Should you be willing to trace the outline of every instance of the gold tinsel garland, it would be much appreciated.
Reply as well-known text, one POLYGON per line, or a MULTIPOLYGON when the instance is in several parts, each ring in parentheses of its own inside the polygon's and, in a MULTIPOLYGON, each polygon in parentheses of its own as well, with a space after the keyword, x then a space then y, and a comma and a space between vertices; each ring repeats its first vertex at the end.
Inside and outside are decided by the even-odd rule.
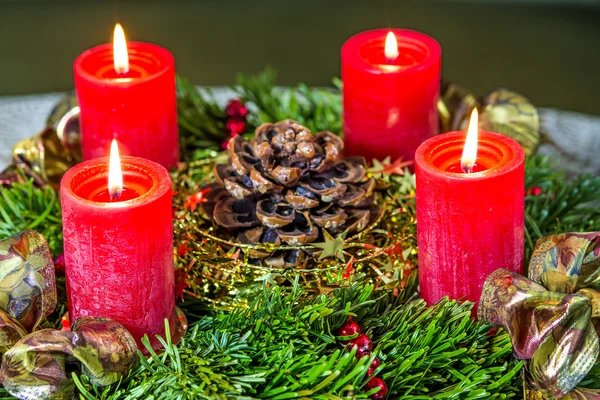
MULTIPOLYGON (((218 308, 226 308, 245 303, 257 290, 261 290, 264 281, 281 285, 298 275, 310 292, 324 293, 359 280, 372 282, 381 288, 392 289, 400 296, 407 298, 412 296, 416 289, 416 225, 414 209, 414 179, 402 164, 388 160, 376 164, 368 171, 370 176, 377 178, 379 185, 387 188, 388 195, 383 204, 384 212, 380 219, 359 234, 351 237, 326 237, 324 242, 299 247, 289 246, 276 248, 272 245, 250 245, 235 242, 218 234, 209 218, 191 204, 202 201, 201 187, 213 181, 212 168, 222 155, 213 152, 208 158, 182 165, 172 173, 174 185, 174 233, 177 264, 176 279, 178 295, 206 300, 218 308), (295 268, 276 268, 248 263, 248 250, 269 251, 300 248, 318 252, 320 257, 308 257, 295 268)), ((443 86, 438 106, 441 132, 463 129, 471 109, 476 106, 481 109, 481 129, 503 133, 516 139, 523 145, 527 154, 531 154, 540 142, 539 121, 535 107, 524 97, 504 89, 499 89, 479 99, 460 87, 451 84, 443 86)), ((17 143, 13 150, 14 168, 3 174, 7 181, 33 178, 38 185, 49 184, 56 188, 63 173, 81 159, 77 119, 78 111, 75 98, 71 93, 56 107, 48 121, 48 128, 32 138, 17 143)))
POLYGON ((175 183, 174 210, 174 236, 180 239, 177 251, 178 268, 176 280, 179 294, 206 300, 221 308, 247 302, 257 290, 261 290, 264 281, 275 284, 286 285, 299 275, 308 293, 326 293, 338 287, 348 286, 357 280, 372 282, 377 286, 395 290, 401 296, 409 298, 416 288, 416 226, 414 215, 414 177, 398 163, 376 163, 368 172, 369 176, 377 178, 379 184, 388 188, 389 195, 383 202, 384 212, 380 218, 361 232, 351 237, 325 237, 325 242, 299 246, 276 246, 269 244, 245 245, 222 235, 215 229, 210 218, 202 212, 201 207, 186 207, 186 201, 200 193, 200 188, 213 180, 212 171, 216 159, 208 159, 183 165, 172 175, 175 183), (261 251, 272 252, 277 250, 306 250, 316 252, 318 256, 305 258, 298 266, 290 268, 279 268, 249 263, 249 251, 261 251))

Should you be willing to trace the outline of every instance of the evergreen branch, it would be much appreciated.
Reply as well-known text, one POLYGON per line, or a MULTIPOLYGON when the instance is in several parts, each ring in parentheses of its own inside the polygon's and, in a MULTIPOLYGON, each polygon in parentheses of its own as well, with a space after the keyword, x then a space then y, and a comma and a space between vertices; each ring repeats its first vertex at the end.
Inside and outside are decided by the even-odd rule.
MULTIPOLYGON (((156 355, 145 338, 144 343, 150 356, 140 356, 141 365, 117 384, 102 388, 92 385, 85 376, 72 376, 82 399, 245 399, 258 398, 279 399, 297 397, 318 399, 367 398, 371 392, 364 392, 366 369, 375 355, 383 362, 376 372, 390 387, 390 398, 422 399, 441 398, 471 399, 480 398, 502 399, 521 396, 521 363, 514 360, 508 335, 502 331, 490 336, 490 328, 471 319, 471 305, 444 300, 429 309, 421 300, 407 302, 402 296, 395 297, 391 291, 377 290, 370 284, 335 290, 327 295, 309 295, 297 282, 293 287, 263 287, 248 308, 238 308, 228 313, 208 314, 202 301, 187 301, 180 304, 196 321, 180 344, 174 346, 168 338, 163 341, 165 353, 156 355), (374 355, 358 360, 349 349, 341 347, 335 332, 352 315, 374 342, 374 355)), ((558 232, 600 230, 600 177, 583 175, 569 181, 546 156, 527 157, 525 168, 526 189, 540 187, 541 195, 526 195, 526 260, 540 236, 558 232)), ((294 118, 315 132, 327 129, 339 134, 341 128, 341 97, 339 91, 309 88, 303 85, 288 89, 276 88, 276 73, 269 68, 257 76, 240 76, 235 90, 250 107, 250 128, 264 122, 294 118)), ((62 252, 61 213, 57 194, 50 187, 38 189, 29 181, 0 189, 0 237, 12 236, 24 229, 36 228, 47 238, 54 256, 62 252)), ((183 152, 188 160, 212 156, 224 137, 226 115, 209 91, 199 91, 183 79, 178 78, 179 118, 183 152)), ((409 175, 389 177, 390 201, 409 211, 398 215, 414 218, 414 197, 405 194, 414 192, 414 180, 409 175)), ((61 302, 55 313, 44 323, 44 327, 58 327, 65 309, 64 278, 57 281, 61 302)), ((598 363, 581 384, 598 388, 600 368, 598 363)), ((194 186, 205 176, 198 172, 178 184, 194 186)), ((10 398, 4 389, 0 389, 0 398, 10 398)), ((399 220, 410 230, 410 222, 399 220)), ((414 234, 408 231, 407 237, 414 241, 414 234)))
POLYGON ((510 398, 521 393, 520 371, 523 363, 514 362, 509 338, 503 331, 489 337, 489 327, 470 319, 472 305, 445 300, 428 309, 421 300, 404 303, 390 293, 382 293, 369 284, 336 290, 333 294, 306 298, 297 280, 295 285, 287 290, 277 287, 265 287, 248 308, 239 308, 229 313, 207 316, 198 321, 179 345, 175 346, 168 340, 164 341, 166 351, 160 356, 152 352, 148 340, 144 341, 150 357, 141 357, 142 363, 139 369, 110 390, 94 387, 84 376, 74 381, 85 399, 129 399, 152 398, 248 399, 252 398, 275 399, 298 398, 329 399, 347 398, 366 399, 371 393, 362 389, 367 380, 366 369, 376 355, 383 362, 376 372, 389 384, 391 398, 423 399, 428 398, 510 398), (351 314, 375 342, 373 356, 357 359, 353 350, 341 347, 335 332, 351 314))
POLYGON ((0 238, 6 238, 28 229, 34 229, 42 233, 48 241, 52 254, 57 255, 63 253, 62 228, 60 201, 56 192, 49 185, 42 189, 34 186, 33 178, 24 183, 14 182, 11 187, 0 187, 0 238))
POLYGON ((0 385, 0 400, 14 400, 15 398, 6 391, 6 389, 0 385))
POLYGON ((211 150, 219 150, 221 142, 228 137, 225 126, 227 116, 223 108, 219 105, 210 89, 204 89, 200 91, 186 80, 178 75, 177 82, 178 119, 181 154, 186 162, 203 158, 206 151, 211 150))
POLYGON ((525 164, 525 182, 526 190, 533 188, 540 188, 542 193, 535 195, 530 193, 526 195, 525 201, 526 231, 526 260, 530 259, 531 253, 536 242, 541 236, 563 232, 579 232, 600 231, 600 177, 587 174, 577 176, 571 180, 567 179, 564 172, 560 170, 557 163, 553 162, 546 156, 533 155, 527 158, 525 164))
MULTIPOLYGON (((341 114, 342 108, 340 91, 335 89, 317 88, 309 88, 304 83, 292 88, 280 88, 276 87, 277 72, 268 66, 263 72, 255 76, 239 74, 237 78, 237 86, 233 88, 244 102, 248 105, 251 112, 247 119, 252 129, 265 122, 275 122, 290 118, 305 126, 315 133, 321 131, 330 131, 337 134, 341 134, 341 114)), ((333 82, 339 85, 339 80, 333 82)))

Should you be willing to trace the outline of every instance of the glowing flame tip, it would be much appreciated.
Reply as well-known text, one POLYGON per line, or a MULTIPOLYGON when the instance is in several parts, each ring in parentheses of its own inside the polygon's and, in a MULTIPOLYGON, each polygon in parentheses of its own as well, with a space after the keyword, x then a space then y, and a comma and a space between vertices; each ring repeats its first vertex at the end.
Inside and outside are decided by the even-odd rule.
POLYGON ((123 188, 123 178, 118 145, 116 139, 113 139, 111 145, 109 163, 108 183, 108 187, 109 195, 112 200, 116 200, 120 198, 123 188))
POLYGON ((124 32, 122 26, 118 23, 117 23, 114 30, 113 43, 113 57, 114 67, 115 71, 119 74, 124 74, 129 72, 129 61, 128 56, 127 45, 124 32))
POLYGON ((474 108, 471 115, 467 133, 467 135, 461 159, 461 169, 466 173, 471 173, 476 163, 477 155, 478 129, 478 112, 476 108, 474 108))
POLYGON ((389 62, 393 62, 397 58, 399 54, 398 49, 398 44, 396 36, 392 31, 389 31, 386 37, 385 44, 384 53, 386 58, 389 62))

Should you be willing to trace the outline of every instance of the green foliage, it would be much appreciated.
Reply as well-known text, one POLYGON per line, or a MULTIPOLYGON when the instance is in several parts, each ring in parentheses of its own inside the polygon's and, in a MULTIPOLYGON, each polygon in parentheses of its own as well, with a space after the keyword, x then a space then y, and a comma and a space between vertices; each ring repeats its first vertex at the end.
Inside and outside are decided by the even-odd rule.
POLYGON ((586 376, 585 379, 580 382, 579 386, 591 389, 600 389, 600 362, 596 362, 596 363, 586 376))
POLYGON ((5 238, 16 234, 24 230, 33 229, 43 234, 48 241, 52 254, 57 255, 63 253, 62 227, 60 201, 57 193, 49 186, 42 188, 35 187, 32 179, 24 183, 15 183, 10 187, 0 187, 0 238, 5 238))
MULTIPOLYGON (((250 110, 247 120, 247 132, 251 131, 264 122, 275 122, 289 118, 294 119, 306 126, 314 132, 329 130, 337 134, 341 133, 341 95, 339 90, 341 83, 339 79, 334 79, 333 83, 338 88, 310 88, 301 83, 292 88, 276 88, 276 71, 268 67, 258 75, 238 75, 236 86, 232 88, 246 104, 250 110)), ((227 116, 221 104, 219 105, 210 89, 200 90, 181 77, 177 75, 177 96, 181 154, 184 161, 190 161, 204 158, 207 151, 219 150, 222 142, 230 137, 225 128, 227 116)))
MULTIPOLYGON (((371 393, 363 391, 366 369, 375 355, 383 362, 376 372, 390 387, 390 398, 419 399, 521 398, 521 363, 514 360, 508 335, 502 331, 490 336, 488 327, 471 320, 471 305, 445 301, 428 309, 420 299, 406 303, 388 291, 376 290, 369 284, 308 297, 297 283, 294 288, 264 287, 249 308, 242 308, 226 313, 212 314, 201 301, 189 299, 180 304, 195 321, 179 346, 164 340, 165 352, 159 355, 152 351, 147 340, 148 357, 140 355, 141 365, 117 385, 101 388, 92 385, 86 377, 72 375, 83 399, 278 399, 297 398, 316 399, 367 398, 371 393), (338 342, 334 332, 352 315, 374 342, 373 356, 359 360, 338 342)), ((526 195, 526 261, 539 237, 557 232, 600 230, 600 177, 579 176, 569 180, 548 157, 532 156, 525 161, 526 189, 540 187, 541 195, 526 195)), ((264 122, 292 118, 316 132, 322 130, 341 132, 341 97, 338 90, 310 89, 304 85, 288 89, 277 88, 275 71, 267 69, 257 76, 239 76, 236 91, 249 107, 249 130, 264 122)), ((37 229, 48 239, 54 256, 62 252, 61 213, 57 193, 50 188, 38 189, 31 181, 0 189, 0 238, 13 235, 24 229, 37 229)), ((227 116, 209 91, 199 91, 185 80, 178 78, 179 122, 184 158, 191 161, 213 156, 226 136, 224 126, 227 116)), ((412 193, 414 182, 411 175, 389 176, 390 191, 412 193)), ((57 281, 61 303, 44 327, 58 327, 65 309, 64 278, 57 281)), ((598 388, 600 368, 597 364, 582 384, 598 388)), ((410 211, 406 214, 414 215, 414 198, 396 198, 399 207, 410 211)), ((199 177, 191 174, 191 186, 198 183, 199 177)), ((0 399, 10 397, 0 387, 0 399)), ((375 166, 371 172, 387 167, 382 164, 375 166)))
POLYGON ((207 150, 219 150, 222 141, 229 136, 225 131, 226 114, 222 107, 217 103, 212 92, 208 89, 200 91, 184 78, 177 76, 177 93, 180 146, 182 158, 186 161, 201 159, 207 150))
MULTIPOLYGON (((239 74, 237 80, 237 86, 233 88, 239 95, 240 99, 248 105, 251 112, 248 119, 251 129, 265 122, 275 122, 290 118, 295 120, 308 128, 314 133, 321 131, 330 131, 337 134, 341 132, 342 117, 341 94, 339 90, 323 88, 310 88, 301 83, 292 88, 276 88, 276 81, 277 74, 274 69, 267 67, 263 72, 256 76, 239 74)), ((338 78, 333 82, 339 88, 341 84, 338 78)))
POLYGON ((419 399, 442 398, 472 399, 518 397, 521 391, 519 373, 523 363, 513 362, 510 341, 504 332, 489 336, 489 327, 471 320, 471 305, 446 300, 428 309, 420 299, 404 304, 390 293, 374 292, 372 285, 356 286, 300 301, 303 289, 296 283, 292 290, 285 291, 278 287, 266 287, 249 308, 205 317, 198 321, 178 346, 163 341, 166 351, 161 355, 156 355, 145 340, 150 357, 142 357, 142 366, 114 388, 95 388, 84 376, 75 381, 84 399, 193 399, 248 399, 252 398, 273 399, 301 398, 317 399, 367 398, 373 392, 365 392, 366 370, 376 355, 383 363, 375 372, 388 383, 391 398, 419 399), (357 359, 351 350, 341 346, 334 332, 352 315, 374 342, 373 356, 357 359))
POLYGON ((526 237, 526 260, 528 260, 537 240, 542 236, 562 232, 581 232, 600 231, 600 176, 579 175, 570 180, 566 177, 564 172, 559 169, 559 165, 545 156, 534 155, 527 158, 525 165, 525 182, 526 190, 533 188, 540 188, 542 192, 538 195, 528 194, 525 199, 526 237))

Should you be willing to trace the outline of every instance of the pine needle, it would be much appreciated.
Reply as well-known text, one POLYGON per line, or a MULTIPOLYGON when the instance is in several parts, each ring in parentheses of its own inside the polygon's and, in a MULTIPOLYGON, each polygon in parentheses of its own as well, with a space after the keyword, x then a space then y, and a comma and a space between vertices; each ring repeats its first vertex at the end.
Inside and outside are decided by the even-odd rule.
POLYGON ((48 241, 52 254, 57 255, 63 253, 62 228, 59 195, 49 186, 39 188, 34 186, 33 179, 23 183, 15 183, 10 187, 0 187, 0 238, 6 238, 27 229, 34 229, 42 233, 48 241))
POLYGON ((265 122, 275 122, 291 118, 310 129, 314 133, 322 131, 329 131, 340 135, 342 123, 341 112, 341 93, 334 88, 310 88, 301 83, 291 88, 276 87, 277 72, 268 66, 263 72, 257 75, 237 75, 237 85, 233 89, 237 92, 241 100, 247 103, 251 111, 248 120, 250 128, 254 128, 265 122))
POLYGON ((600 177, 587 174, 577 176, 571 180, 567 179, 565 173, 560 170, 560 166, 545 156, 534 155, 527 158, 525 165, 525 187, 529 192, 525 199, 526 235, 526 250, 525 259, 529 260, 534 247, 537 240, 543 236, 563 232, 581 232, 600 231, 600 177), (542 191, 536 195, 528 190, 534 188, 542 191))
MULTIPOLYGON (((285 399, 290 398, 323 399, 366 399, 372 392, 365 392, 366 369, 375 355, 382 361, 376 372, 389 386, 390 398, 417 399, 505 399, 522 397, 521 363, 514 359, 508 335, 501 330, 490 336, 490 327, 471 320, 471 305, 444 300, 428 309, 422 300, 410 301, 381 290, 377 291, 370 284, 337 290, 327 295, 305 296, 300 283, 290 288, 264 286, 249 307, 216 314, 198 300, 187 300, 179 305, 196 320, 180 344, 174 346, 169 339, 162 340, 165 350, 161 355, 153 352, 147 339, 143 341, 151 356, 140 355, 141 365, 117 384, 102 388, 92 385, 85 376, 72 376, 82 399, 285 399), (335 331, 352 315, 374 342, 374 355, 360 360, 340 344, 335 331)), ((532 156, 527 159, 525 169, 526 189, 541 188, 541 194, 530 193, 526 197, 526 261, 540 236, 559 232, 600 230, 600 177, 581 175, 570 181, 548 157, 532 156)), ((294 118, 314 132, 329 130, 338 134, 341 130, 341 96, 339 90, 311 89, 303 85, 288 89, 276 88, 276 71, 267 69, 259 76, 239 76, 236 91, 250 108, 249 130, 263 122, 294 118)), ((57 193, 50 188, 38 189, 30 182, 0 189, 0 239, 30 228, 38 229, 48 239, 53 255, 62 253, 61 212, 57 193)), ((179 119, 183 153, 187 161, 213 155, 224 137, 226 115, 209 91, 202 92, 178 77, 179 119)), ((44 327, 57 327, 66 308, 63 278, 56 281, 61 301, 56 312, 45 322, 44 327)), ((390 183, 402 186, 405 193, 414 190, 414 181, 409 174, 403 177, 395 176, 390 183)), ((600 368, 597 364, 582 384, 597 388, 600 381, 600 368)), ((413 197, 399 200, 399 206, 415 211, 413 197)), ((4 389, 0 389, 0 398, 10 398, 4 389)))
POLYGON ((275 399, 302 398, 323 399, 346 398, 366 399, 371 393, 364 390, 367 369, 376 355, 382 361, 377 373, 388 383, 391 398, 421 399, 428 398, 503 398, 518 397, 521 391, 520 372, 523 365, 513 360, 510 342, 504 331, 489 337, 489 327, 470 319, 471 305, 444 300, 429 309, 420 299, 403 304, 390 294, 382 295, 369 285, 340 289, 328 296, 324 295, 301 301, 303 288, 297 283, 291 290, 265 286, 263 291, 247 309, 237 309, 229 313, 203 317, 192 327, 183 342, 176 346, 164 340, 166 350, 161 357, 152 353, 148 340, 143 340, 151 355, 143 358, 142 366, 107 393, 93 386, 84 376, 74 383, 90 399, 183 398, 239 399, 250 398, 275 399), (355 352, 341 346, 334 333, 349 316, 354 315, 356 320, 374 341, 374 353, 369 357, 356 359, 355 352))

